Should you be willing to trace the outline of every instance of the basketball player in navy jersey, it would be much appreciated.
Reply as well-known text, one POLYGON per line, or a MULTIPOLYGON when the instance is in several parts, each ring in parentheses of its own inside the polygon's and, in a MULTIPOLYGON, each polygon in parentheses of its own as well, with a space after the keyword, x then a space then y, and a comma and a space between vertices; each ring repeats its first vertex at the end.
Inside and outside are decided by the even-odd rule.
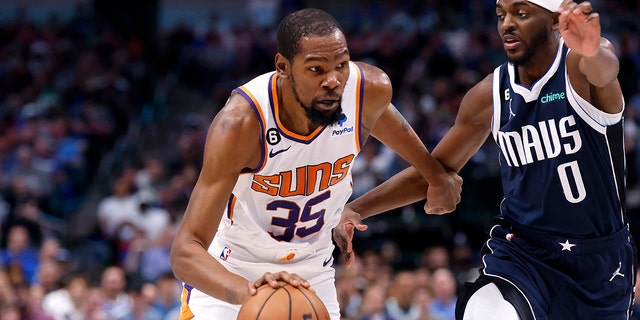
POLYGON ((277 280, 284 280, 296 286, 312 287, 325 304, 333 320, 338 320, 340 316, 332 264, 332 229, 339 223, 341 212, 351 193, 351 164, 370 134, 384 143, 417 168, 432 187, 428 190, 430 199, 426 210, 433 213, 451 212, 460 200, 462 178, 445 170, 430 154, 407 122, 391 104, 392 87, 386 74, 374 66, 352 62, 343 32, 334 18, 320 10, 306 9, 287 15, 278 28, 275 71, 259 76, 234 90, 223 109, 217 114, 209 128, 202 169, 172 247, 171 260, 174 273, 184 284, 182 299, 181 319, 235 319, 242 303, 257 292, 256 288, 265 283, 277 288, 277 280))
MULTIPOLYGON (((433 155, 447 168, 458 172, 491 134, 500 149, 499 159, 504 193, 500 214, 490 230, 490 238, 482 249, 482 269, 476 283, 468 283, 459 295, 456 319, 547 319, 558 320, 581 319, 628 319, 631 305, 636 271, 634 251, 624 211, 625 175, 622 118, 624 102, 617 76, 619 64, 611 43, 602 37, 599 16, 588 2, 552 0, 498 0, 496 4, 497 26, 508 60, 469 91, 463 99, 454 125, 433 151, 433 155)), ((336 239, 343 252, 350 252, 354 229, 366 230, 360 219, 423 199, 425 185, 415 169, 409 168, 347 205, 340 225, 336 230, 336 239)), ((353 254, 346 254, 347 264, 353 263, 353 254)))

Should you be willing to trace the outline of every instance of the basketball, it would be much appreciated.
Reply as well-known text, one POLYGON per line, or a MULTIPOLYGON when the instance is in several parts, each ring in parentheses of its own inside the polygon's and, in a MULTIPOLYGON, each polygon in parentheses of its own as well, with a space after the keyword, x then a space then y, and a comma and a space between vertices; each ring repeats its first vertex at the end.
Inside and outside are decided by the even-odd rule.
POLYGON ((329 314, 325 306, 316 294, 308 289, 301 286, 295 287, 283 281, 279 281, 279 287, 274 289, 267 284, 259 286, 257 294, 247 299, 240 309, 237 319, 240 320, 330 320, 329 314))

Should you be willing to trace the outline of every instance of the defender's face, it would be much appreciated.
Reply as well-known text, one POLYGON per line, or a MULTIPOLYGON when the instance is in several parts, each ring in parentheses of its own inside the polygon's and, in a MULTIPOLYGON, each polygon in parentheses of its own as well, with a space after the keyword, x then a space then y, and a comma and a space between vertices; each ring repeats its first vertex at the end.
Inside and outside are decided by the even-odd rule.
POLYGON ((307 110, 307 114, 311 114, 315 117, 319 117, 319 124, 325 125, 333 123, 340 119, 342 97, 349 74, 349 54, 344 36, 339 30, 332 35, 319 37, 303 37, 300 41, 300 52, 294 57, 289 76, 294 94, 299 103, 307 110))
POLYGON ((496 3, 496 13, 498 21, 497 25, 499 34, 503 40, 503 44, 508 60, 517 65, 523 65, 528 63, 536 50, 544 43, 551 34, 550 23, 550 13, 543 8, 524 0, 501 0, 496 3))

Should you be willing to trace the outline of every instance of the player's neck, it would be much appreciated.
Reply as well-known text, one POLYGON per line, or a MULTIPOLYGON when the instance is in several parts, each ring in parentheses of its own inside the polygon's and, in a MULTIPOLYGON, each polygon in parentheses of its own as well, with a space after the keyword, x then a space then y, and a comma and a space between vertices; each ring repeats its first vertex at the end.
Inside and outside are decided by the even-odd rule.
POLYGON ((291 88, 286 83, 285 85, 283 79, 279 78, 277 81, 277 101, 278 105, 276 117, 277 117, 282 125, 289 131, 305 136, 309 135, 318 128, 318 125, 314 123, 307 117, 305 109, 297 100, 294 94, 291 90, 285 88, 291 88))
POLYGON ((523 65, 519 65, 517 69, 518 75, 518 83, 525 86, 530 87, 538 80, 547 73, 556 58, 558 47, 560 43, 558 37, 552 36, 546 42, 536 49, 532 57, 529 62, 523 65))

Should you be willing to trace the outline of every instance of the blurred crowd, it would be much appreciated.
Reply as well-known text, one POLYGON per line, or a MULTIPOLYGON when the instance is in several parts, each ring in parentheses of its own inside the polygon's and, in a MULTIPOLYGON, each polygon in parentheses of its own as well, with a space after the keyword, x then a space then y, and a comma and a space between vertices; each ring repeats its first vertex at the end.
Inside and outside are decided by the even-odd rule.
MULTIPOLYGON (((204 139, 210 120, 224 103, 232 89, 259 74, 272 70, 277 22, 282 15, 306 5, 304 1, 250 1, 245 13, 253 23, 239 25, 214 12, 205 20, 156 29, 152 40, 127 34, 100 23, 88 2, 80 2, 70 19, 51 18, 41 23, 28 20, 28 8, 0 26, 0 319, 177 319, 181 287, 173 277, 168 259, 171 242, 200 169, 204 139)), ((344 319, 358 320, 453 319, 457 287, 475 276, 479 262, 478 251, 483 232, 481 222, 495 213, 500 195, 494 143, 488 142, 461 173, 466 178, 463 202, 455 213, 446 217, 426 217, 418 204, 367 221, 372 228, 354 239, 358 260, 349 271, 336 259, 336 282, 344 319)), ((504 55, 495 27, 495 0, 419 1, 402 0, 390 1, 361 0, 322 7, 335 15, 344 27, 352 59, 370 61, 388 73, 394 86, 394 102, 431 150, 454 120, 458 104, 465 92, 502 62, 504 55)), ((622 65, 619 77, 626 100, 629 206, 630 216, 640 216, 638 133, 640 97, 640 27, 635 19, 640 15, 640 5, 634 1, 595 1, 591 1, 601 14, 604 35, 614 42, 622 65)), ((360 195, 407 165, 371 138, 354 164, 354 196, 360 195)))

